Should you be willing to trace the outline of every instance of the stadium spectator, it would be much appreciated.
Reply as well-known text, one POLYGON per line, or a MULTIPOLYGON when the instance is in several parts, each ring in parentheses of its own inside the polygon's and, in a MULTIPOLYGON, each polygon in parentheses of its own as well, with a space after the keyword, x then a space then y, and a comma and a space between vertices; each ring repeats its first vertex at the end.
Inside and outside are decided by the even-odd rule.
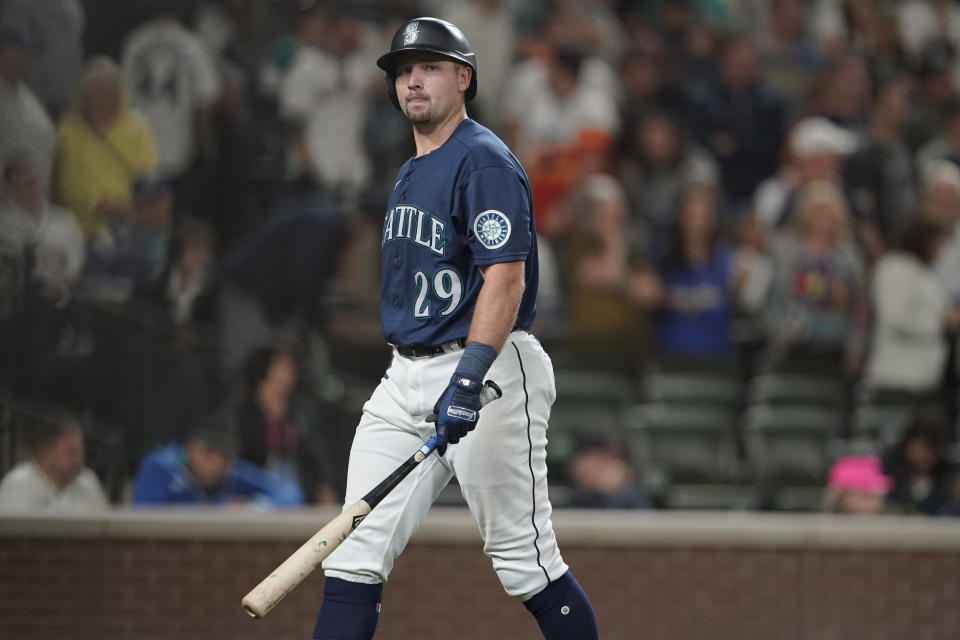
POLYGON ((863 335, 868 312, 864 289, 863 266, 850 241, 849 218, 844 198, 836 186, 828 182, 815 182, 805 187, 798 197, 794 228, 775 239, 772 248, 774 279, 768 304, 769 359, 772 364, 794 357, 813 357, 824 363, 832 362, 838 370, 854 376, 859 370, 863 351, 863 335))
POLYGON ((0 511, 62 514, 66 513, 83 514, 106 510, 109 506, 108 499, 95 473, 85 466, 85 453, 83 433, 77 422, 68 416, 63 415, 49 419, 45 418, 31 426, 28 436, 32 455, 30 459, 19 464, 7 473, 0 482, 0 511))
POLYGON ((142 282, 135 293, 138 299, 153 304, 173 326, 184 327, 195 319, 195 310, 209 283, 214 251, 213 240, 209 226, 197 219, 185 218, 180 220, 171 237, 170 262, 161 273, 142 282))
POLYGON ((952 496, 953 482, 955 471, 945 456, 948 438, 945 418, 939 407, 926 407, 919 410, 898 441, 883 453, 883 471, 893 479, 893 487, 890 494, 890 500, 908 512, 935 515, 947 507, 952 496))
POLYGON ((128 299, 139 285, 160 275, 166 267, 173 202, 172 191, 168 182, 158 176, 140 179, 134 184, 130 215, 125 217, 117 217, 105 225, 105 230, 90 241, 83 281, 109 298, 128 299))
POLYGON ((440 17, 457 25, 465 34, 469 34, 469 40, 478 59, 483 61, 483 81, 484 91, 480 91, 471 105, 470 117, 495 130, 499 130, 504 89, 517 44, 517 33, 512 3, 501 0, 467 0, 459 2, 444 3, 438 7, 440 17))
POLYGON ((938 160, 948 160, 960 166, 960 96, 946 105, 942 112, 942 126, 941 133, 921 147, 916 154, 916 165, 922 171, 932 162, 938 160))
POLYGON ((211 54, 196 34, 182 23, 189 3, 183 0, 145 0, 144 5, 149 19, 129 34, 121 58, 123 80, 130 94, 132 106, 144 115, 156 141, 159 162, 158 170, 173 181, 177 204, 183 211, 192 212, 198 202, 197 157, 210 162, 215 146, 212 123, 212 109, 220 94, 221 82, 211 54))
POLYGON ((794 105, 801 104, 808 98, 824 64, 823 56, 808 35, 806 3, 801 0, 771 0, 768 6, 766 35, 757 42, 762 77, 767 84, 794 105))
MULTIPOLYGON (((635 134, 641 121, 651 112, 661 112, 680 122, 687 115, 686 100, 684 85, 668 74, 661 67, 655 53, 638 48, 633 49, 624 55, 619 68, 619 81, 624 95, 620 110, 622 129, 620 140, 621 152, 629 152, 635 140, 635 134)), ((687 134, 685 126, 681 131, 687 134)))
POLYGON ((938 41, 926 47, 912 72, 915 83, 915 93, 906 130, 906 137, 910 149, 915 152, 926 143, 939 135, 943 127, 943 115, 954 101, 953 67, 957 57, 956 48, 944 41, 938 41))
POLYGON ((923 187, 921 207, 921 215, 941 226, 945 240, 945 244, 935 264, 935 268, 946 287, 955 304, 960 304, 960 169, 951 161, 936 161, 925 167, 923 173, 923 187))
POLYGON ((153 137, 147 124, 138 113, 128 107, 119 69, 113 61, 104 57, 94 57, 88 63, 79 87, 75 106, 61 121, 58 136, 55 195, 57 202, 76 214, 87 240, 105 232, 107 224, 122 219, 128 215, 133 184, 138 180, 155 172, 157 161, 153 137))
POLYGON ((754 215, 766 230, 779 229, 788 223, 796 205, 796 196, 805 185, 815 181, 829 181, 842 185, 841 169, 844 158, 856 149, 856 137, 823 118, 805 118, 796 123, 790 132, 787 160, 781 166, 779 172, 759 185, 754 198, 754 215))
POLYGON ((737 296, 731 250, 720 241, 720 227, 716 192, 711 186, 695 185, 687 188, 680 200, 670 251, 658 266, 662 295, 657 317, 657 349, 664 354, 674 356, 691 356, 699 358, 721 358, 732 354, 730 329, 731 307, 737 296))
POLYGON ((730 36, 719 47, 720 72, 717 79, 691 100, 690 126, 697 140, 714 154, 719 162, 721 182, 725 194, 736 206, 749 199, 760 182, 775 172, 780 149, 784 138, 788 108, 786 102, 759 77, 758 62, 753 44, 743 36, 730 36))
POLYGON ((626 240, 627 209, 623 188, 613 177, 597 174, 589 177, 571 197, 568 206, 572 216, 572 224, 565 241, 559 248, 562 278, 566 295, 566 330, 568 343, 578 365, 608 367, 622 371, 633 372, 646 353, 649 333, 647 308, 653 306, 659 297, 659 283, 651 270, 638 263, 642 256, 630 256, 626 240))
POLYGON ((382 80, 363 38, 365 32, 360 22, 345 9, 329 9, 322 3, 308 3, 310 7, 301 12, 298 44, 293 66, 282 81, 279 100, 281 113, 295 128, 293 150, 303 165, 302 172, 308 175, 323 189, 344 199, 345 203, 354 204, 371 179, 371 164, 363 145, 363 128, 366 111, 367 96, 373 86, 380 88, 382 80))
POLYGON ((292 483, 298 484, 309 502, 320 504, 334 504, 337 499, 331 484, 330 468, 323 436, 316 427, 315 416, 310 416, 297 392, 299 367, 292 353, 288 350, 265 347, 251 353, 246 363, 244 386, 237 410, 239 437, 238 457, 264 468, 292 483))
POLYGON ((27 154, 19 154, 9 158, 3 168, 4 197, 0 199, 0 253, 19 256, 31 252, 32 271, 28 277, 42 286, 49 298, 64 304, 69 296, 69 289, 79 276, 84 262, 85 245, 82 232, 72 213, 49 202, 43 193, 40 177, 27 154))
POLYGON ((619 176, 627 190, 630 207, 630 244, 635 251, 663 253, 668 244, 670 231, 676 224, 675 216, 683 191, 691 184, 715 185, 717 181, 717 165, 705 150, 686 140, 677 123, 665 113, 651 112, 641 119, 636 128, 631 133, 632 139, 625 142, 625 148, 619 165, 619 176))
MULTIPOLYGON (((247 239, 230 255, 218 271, 214 284, 217 290, 217 323, 220 332, 222 364, 221 369, 228 380, 237 375, 250 352, 257 347, 273 343, 296 344, 299 335, 318 335, 328 319, 327 295, 338 269, 343 238, 340 233, 345 222, 334 207, 321 210, 279 213, 247 239)), ((314 362, 304 362, 304 366, 313 371, 314 362)))
POLYGON ((15 153, 26 151, 40 179, 43 193, 48 193, 56 144, 56 135, 53 123, 46 111, 26 82, 39 44, 31 33, 22 27, 4 24, 0 24, 0 162, 5 162, 15 153))
POLYGON ((45 197, 37 174, 28 154, 16 155, 4 166, 0 201, 0 316, 3 325, 0 329, 0 367, 5 383, 21 392, 33 394, 56 394, 44 399, 68 402, 71 366, 89 353, 92 345, 78 318, 72 295, 85 259, 85 243, 79 226, 71 213, 49 202, 45 197))
MULTIPOLYGON (((915 59, 921 55, 925 47, 939 40, 944 40, 954 47, 960 46, 960 8, 948 0, 906 0, 898 5, 898 15, 901 37, 907 53, 915 59)), ((960 80, 960 68, 956 67, 953 70, 955 81, 960 80)))
POLYGON ((886 81, 878 88, 865 138, 847 161, 844 174, 849 193, 862 220, 869 220, 875 225, 882 248, 891 247, 917 206, 916 177, 910 152, 903 135, 910 102, 910 79, 902 74, 886 81))
POLYGON ((761 350, 766 338, 766 328, 764 318, 765 306, 773 279, 773 259, 769 252, 769 239, 763 226, 751 214, 742 217, 735 230, 737 239, 732 258, 736 298, 733 306, 734 314, 732 319, 731 338, 738 345, 749 352, 761 350))
POLYGON ((529 85, 506 105, 507 127, 514 139, 513 148, 523 163, 530 178, 538 228, 547 236, 554 234, 551 220, 557 205, 584 177, 604 166, 619 128, 619 118, 614 98, 586 79, 584 53, 571 49, 557 47, 550 56, 544 81, 532 90, 529 85))
POLYGON ((573 508, 614 508, 619 509, 648 508, 652 506, 649 500, 634 488, 632 472, 626 454, 619 447, 602 443, 590 443, 580 447, 570 463, 570 474, 573 484, 571 496, 566 505, 573 508))
POLYGON ((960 330, 960 306, 954 305, 945 286, 933 268, 944 245, 943 229, 935 222, 921 218, 914 221, 905 229, 898 250, 889 253, 876 264, 871 290, 875 309, 870 354, 865 373, 865 381, 871 388, 883 391, 889 390, 921 395, 934 393, 939 389, 948 352, 947 332, 960 330))
POLYGON ((192 430, 183 444, 171 444, 157 449, 147 455, 141 462, 133 480, 131 502, 135 506, 248 504, 274 506, 289 506, 303 503, 303 496, 297 485, 288 483, 252 464, 236 458, 237 440, 231 423, 221 416, 215 421, 204 423, 192 430))
POLYGON ((834 462, 829 471, 828 484, 824 498, 823 510, 832 513, 855 515, 876 515, 891 510, 887 504, 887 497, 893 485, 892 479, 884 475, 879 458, 872 456, 845 456, 834 462))
POLYGON ((82 74, 84 55, 83 40, 85 21, 84 4, 79 0, 4 0, 0 5, 0 21, 19 26, 32 32, 39 43, 32 69, 27 82, 55 120, 70 107, 82 74))
POLYGON ((835 124, 852 133, 859 133, 867 123, 871 101, 871 80, 864 59, 857 54, 849 54, 835 61, 827 72, 821 75, 810 99, 800 112, 803 117, 820 117, 828 119, 835 124))

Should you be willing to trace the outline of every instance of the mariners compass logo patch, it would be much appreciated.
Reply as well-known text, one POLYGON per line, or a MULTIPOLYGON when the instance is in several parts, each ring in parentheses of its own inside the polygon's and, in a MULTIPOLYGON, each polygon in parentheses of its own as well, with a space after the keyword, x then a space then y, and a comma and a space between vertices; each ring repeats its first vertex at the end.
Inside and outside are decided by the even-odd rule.
POLYGON ((476 217, 474 225, 474 233, 484 246, 490 249, 496 249, 501 247, 508 241, 511 231, 511 226, 509 221, 505 215, 499 211, 495 210, 488 210, 481 213, 476 217))
POLYGON ((418 22, 412 22, 407 24, 404 32, 403 39, 403 45, 407 46, 417 41, 418 35, 418 22))

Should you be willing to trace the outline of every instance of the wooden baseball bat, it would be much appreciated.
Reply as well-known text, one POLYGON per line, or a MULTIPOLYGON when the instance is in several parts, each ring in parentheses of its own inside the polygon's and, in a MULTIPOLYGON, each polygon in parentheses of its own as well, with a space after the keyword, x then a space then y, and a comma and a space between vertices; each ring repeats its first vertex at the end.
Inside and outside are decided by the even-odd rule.
MULTIPOLYGON (((436 436, 431 436, 418 450, 361 499, 346 509, 317 532, 246 595, 242 601, 243 608, 252 618, 262 618, 328 557, 361 523, 374 507, 381 501, 418 465, 436 449, 436 436)), ((498 398, 503 394, 494 381, 488 380, 481 391, 480 398, 482 406, 498 398)))

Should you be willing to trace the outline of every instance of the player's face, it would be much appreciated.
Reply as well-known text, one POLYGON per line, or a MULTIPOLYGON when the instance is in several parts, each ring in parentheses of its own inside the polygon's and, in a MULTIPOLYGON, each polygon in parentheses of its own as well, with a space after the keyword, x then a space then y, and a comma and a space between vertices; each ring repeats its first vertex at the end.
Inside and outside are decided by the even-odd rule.
POLYGON ((427 54, 413 54, 401 58, 398 64, 395 85, 399 102, 404 113, 413 124, 427 124, 443 122, 463 106, 463 93, 469 85, 471 72, 469 68, 449 60, 427 54))

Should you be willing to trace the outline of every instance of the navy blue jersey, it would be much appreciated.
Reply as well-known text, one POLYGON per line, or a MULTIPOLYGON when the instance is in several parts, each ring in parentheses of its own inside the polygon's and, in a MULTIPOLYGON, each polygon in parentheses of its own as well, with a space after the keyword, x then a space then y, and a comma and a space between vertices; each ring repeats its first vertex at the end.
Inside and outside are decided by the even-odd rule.
POLYGON ((423 157, 409 159, 402 167, 390 196, 383 226, 381 312, 385 338, 389 343, 435 345, 467 337, 477 297, 483 282, 478 266, 517 261, 525 262, 525 289, 514 328, 529 329, 534 319, 538 277, 537 247, 529 182, 518 160, 492 132, 469 118, 460 123, 448 141, 423 157))

